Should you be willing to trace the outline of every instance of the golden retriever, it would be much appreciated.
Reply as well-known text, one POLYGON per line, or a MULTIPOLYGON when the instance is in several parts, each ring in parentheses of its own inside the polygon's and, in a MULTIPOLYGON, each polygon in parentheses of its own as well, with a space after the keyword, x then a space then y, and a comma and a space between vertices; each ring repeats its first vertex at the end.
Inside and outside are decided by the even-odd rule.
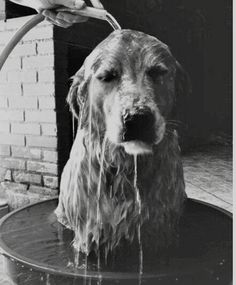
POLYGON ((145 238, 148 247, 152 239, 157 246, 169 246, 172 242, 185 197, 185 188, 177 134, 172 125, 168 123, 171 118, 177 96, 182 96, 184 80, 180 80, 182 69, 171 53, 167 45, 156 38, 141 32, 130 30, 117 30, 110 34, 103 42, 98 45, 86 59, 83 66, 75 75, 68 97, 68 101, 74 115, 78 118, 79 126, 69 159, 62 174, 59 201, 56 213, 59 221, 75 232, 74 245, 78 250, 88 254, 102 246, 109 252, 118 246, 124 240, 132 242, 141 228, 141 237, 145 238))

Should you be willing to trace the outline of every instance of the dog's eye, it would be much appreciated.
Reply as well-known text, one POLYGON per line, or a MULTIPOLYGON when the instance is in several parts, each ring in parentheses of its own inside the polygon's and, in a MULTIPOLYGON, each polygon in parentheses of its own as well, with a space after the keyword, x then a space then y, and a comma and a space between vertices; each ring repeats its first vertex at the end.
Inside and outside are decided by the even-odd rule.
POLYGON ((118 75, 118 73, 114 70, 110 70, 112 71, 107 71, 103 73, 98 75, 97 78, 99 80, 103 82, 107 82, 107 83, 112 81, 116 79, 117 79, 118 75))
POLYGON ((146 74, 153 79, 157 79, 161 76, 165 75, 168 71, 167 67, 163 65, 159 65, 157 66, 153 66, 147 69, 146 74))

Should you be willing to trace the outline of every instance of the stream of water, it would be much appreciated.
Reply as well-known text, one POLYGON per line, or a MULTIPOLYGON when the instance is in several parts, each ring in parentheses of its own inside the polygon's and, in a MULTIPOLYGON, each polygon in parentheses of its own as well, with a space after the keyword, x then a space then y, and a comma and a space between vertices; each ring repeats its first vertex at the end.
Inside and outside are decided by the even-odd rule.
MULTIPOLYGON (((138 206, 139 216, 140 218, 141 216, 141 210, 142 204, 139 189, 137 184, 138 178, 138 168, 137 159, 137 155, 134 155, 134 185, 136 196, 136 202, 138 206)), ((141 224, 140 226, 141 221, 139 221, 138 226, 138 230, 137 228, 138 234, 139 252, 139 285, 141 285, 142 281, 143 269, 143 252, 141 236, 141 224)))
POLYGON ((111 25, 114 30, 118 30, 122 28, 121 27, 115 18, 109 13, 107 13, 106 18, 107 18, 107 22, 111 25))

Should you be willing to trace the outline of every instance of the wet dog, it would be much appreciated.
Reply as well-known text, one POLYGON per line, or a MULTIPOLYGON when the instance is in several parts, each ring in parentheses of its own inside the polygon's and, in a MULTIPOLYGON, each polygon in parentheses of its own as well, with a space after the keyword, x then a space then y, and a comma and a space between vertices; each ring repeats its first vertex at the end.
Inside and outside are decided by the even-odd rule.
POLYGON ((180 216, 185 196, 185 188, 177 134, 169 122, 178 96, 182 96, 184 80, 180 80, 182 69, 171 53, 167 46, 156 38, 140 32, 129 30, 119 30, 114 32, 98 45, 86 59, 84 64, 74 77, 68 97, 68 101, 74 115, 78 118, 79 126, 69 159, 62 174, 59 202, 56 212, 59 221, 75 232, 74 246, 79 250, 88 254, 102 246, 108 251, 114 250, 123 240, 132 242, 137 234, 138 227, 147 236, 147 240, 153 239, 158 246, 166 246, 170 244, 180 216))

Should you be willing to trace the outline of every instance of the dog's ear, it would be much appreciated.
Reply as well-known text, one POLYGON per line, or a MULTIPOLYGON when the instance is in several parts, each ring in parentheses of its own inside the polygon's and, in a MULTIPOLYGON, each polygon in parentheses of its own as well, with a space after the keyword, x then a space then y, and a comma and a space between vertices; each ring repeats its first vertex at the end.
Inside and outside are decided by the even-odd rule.
POLYGON ((67 103, 68 103, 73 114, 77 119, 79 119, 82 111, 82 109, 87 97, 87 86, 88 82, 84 77, 84 69, 85 71, 84 64, 79 70, 73 77, 73 82, 70 88, 67 98, 67 103))
POLYGON ((187 133, 188 127, 188 113, 189 105, 191 98, 192 88, 190 78, 188 74, 178 62, 176 61, 175 87, 175 100, 173 110, 171 117, 171 119, 176 121, 178 126, 177 129, 180 136, 181 140, 183 140, 187 133))
POLYGON ((191 82, 188 74, 179 63, 180 62, 176 61, 176 67, 175 82, 175 86, 176 102, 178 105, 178 101, 181 100, 187 100, 192 91, 191 82))

